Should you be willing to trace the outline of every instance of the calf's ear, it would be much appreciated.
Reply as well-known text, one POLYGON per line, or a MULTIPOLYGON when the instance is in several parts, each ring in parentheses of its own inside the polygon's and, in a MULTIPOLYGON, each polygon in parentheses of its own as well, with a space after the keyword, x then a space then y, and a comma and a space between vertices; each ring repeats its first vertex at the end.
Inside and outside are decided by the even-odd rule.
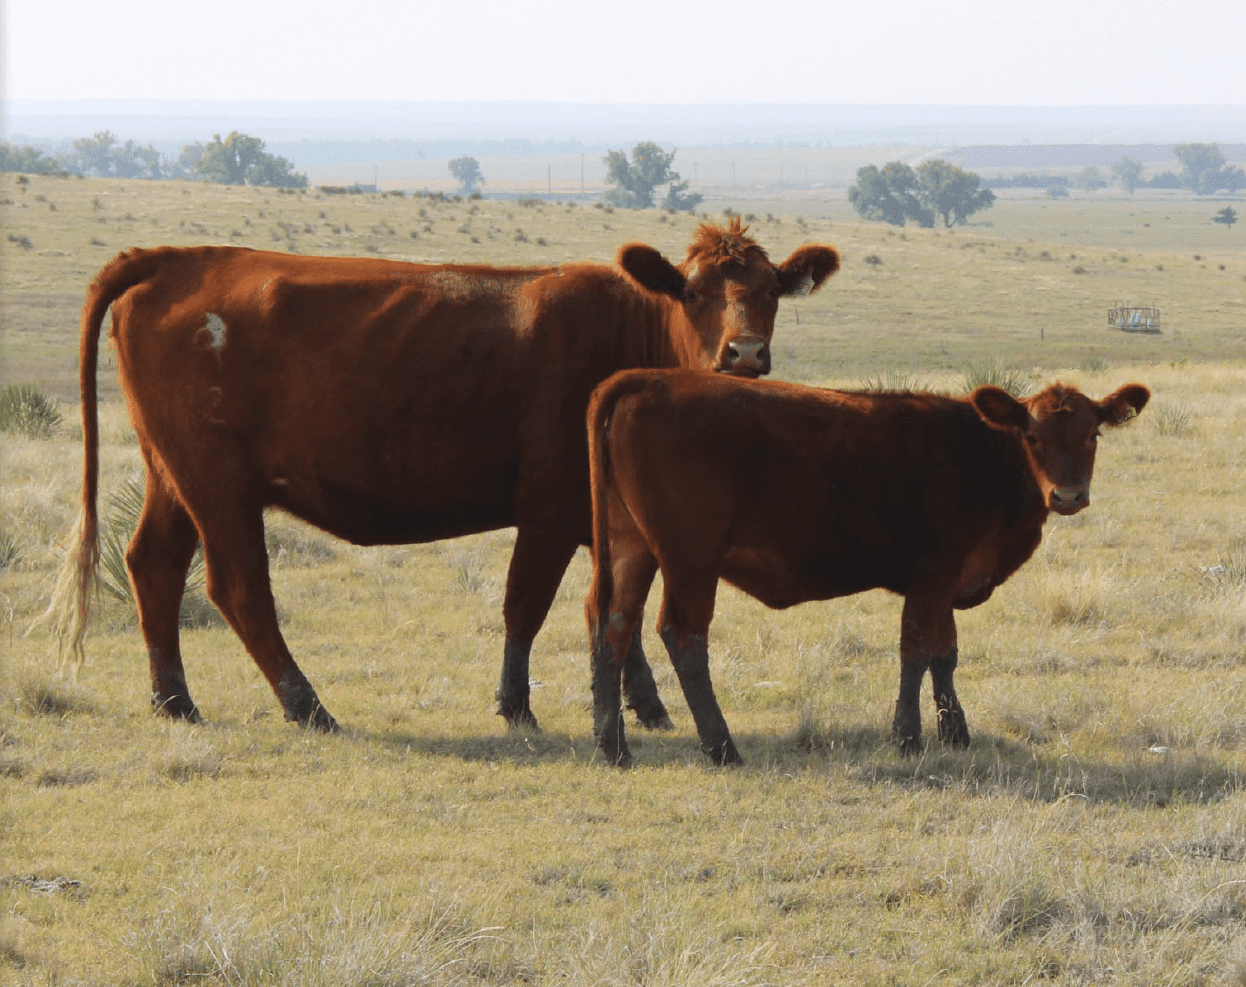
POLYGON ((974 390, 970 397, 970 402, 981 417, 989 424, 1002 429, 1024 429, 1029 423, 1029 412, 1025 405, 1003 389, 995 386, 985 385, 974 390))
POLYGON ((1101 421, 1112 426, 1122 425, 1140 413, 1146 405, 1150 396, 1150 390, 1141 384, 1127 384, 1103 399, 1098 404, 1101 421))
POLYGON ((780 281, 782 295, 806 295, 818 290, 825 281, 839 269, 840 263, 839 253, 832 247, 820 245, 807 245, 799 248, 776 268, 780 281))
POLYGON ((634 243, 621 247, 618 254, 618 265, 640 286, 653 294, 664 294, 682 301, 686 286, 686 280, 683 274, 654 248, 646 244, 634 243))

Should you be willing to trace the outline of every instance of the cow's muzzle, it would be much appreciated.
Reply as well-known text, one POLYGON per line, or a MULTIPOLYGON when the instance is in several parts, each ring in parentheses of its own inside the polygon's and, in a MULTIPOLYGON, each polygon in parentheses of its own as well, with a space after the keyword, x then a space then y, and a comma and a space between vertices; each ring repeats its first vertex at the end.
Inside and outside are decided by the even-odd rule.
POLYGON ((1048 505, 1051 510, 1065 516, 1076 514, 1090 504, 1089 487, 1082 485, 1076 486, 1057 486, 1052 488, 1048 496, 1048 505))
POLYGON ((771 358, 767 341, 755 338, 740 338, 726 342, 721 351, 715 368, 718 372, 747 377, 755 377, 767 374, 771 371, 771 358))

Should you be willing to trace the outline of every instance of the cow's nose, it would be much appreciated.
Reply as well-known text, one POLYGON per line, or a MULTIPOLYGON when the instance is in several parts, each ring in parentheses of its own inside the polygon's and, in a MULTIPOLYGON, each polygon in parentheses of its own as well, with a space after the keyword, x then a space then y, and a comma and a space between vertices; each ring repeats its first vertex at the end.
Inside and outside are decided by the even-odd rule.
POLYGON ((1090 501, 1088 487, 1080 486, 1059 486, 1052 489, 1050 497, 1050 506, 1055 512, 1066 515, 1074 514, 1088 506, 1090 501))
POLYGON ((771 360, 767 341, 758 339, 738 339, 728 343, 726 347, 727 364, 722 368, 727 373, 760 375, 769 374, 771 367, 771 360))

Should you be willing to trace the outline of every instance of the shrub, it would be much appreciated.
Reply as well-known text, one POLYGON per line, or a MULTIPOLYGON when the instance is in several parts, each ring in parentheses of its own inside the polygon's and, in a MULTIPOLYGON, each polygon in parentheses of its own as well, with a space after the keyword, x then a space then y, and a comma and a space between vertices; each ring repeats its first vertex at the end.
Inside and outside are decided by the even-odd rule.
POLYGON ((0 393, 0 432, 20 434, 30 438, 48 438, 62 422, 63 416, 55 400, 29 384, 13 384, 5 387, 0 393))

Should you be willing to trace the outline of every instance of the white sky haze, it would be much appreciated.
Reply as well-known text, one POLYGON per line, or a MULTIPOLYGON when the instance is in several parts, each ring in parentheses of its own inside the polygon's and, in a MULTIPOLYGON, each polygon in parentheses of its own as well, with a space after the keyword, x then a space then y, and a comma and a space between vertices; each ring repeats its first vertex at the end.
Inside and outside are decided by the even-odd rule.
POLYGON ((493 0, 351 4, 310 0, 296 4, 266 0, 216 0, 203 6, 158 0, 3 0, 3 81, 6 100, 128 98, 278 100, 520 100, 637 103, 820 103, 1046 105, 1163 104, 1246 104, 1246 15, 1226 0, 959 0, 955 3, 903 0, 880 3, 787 0, 779 3, 640 0, 608 3, 493 0))

